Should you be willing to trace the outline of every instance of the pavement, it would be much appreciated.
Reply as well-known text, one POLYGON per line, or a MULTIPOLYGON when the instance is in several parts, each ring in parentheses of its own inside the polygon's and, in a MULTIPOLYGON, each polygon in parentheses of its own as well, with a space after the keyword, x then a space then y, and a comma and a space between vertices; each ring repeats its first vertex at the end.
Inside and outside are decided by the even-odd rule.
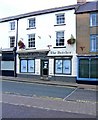
POLYGON ((63 86, 76 87, 83 89, 89 89, 98 91, 98 87, 96 85, 82 84, 75 83, 73 82, 74 83, 70 82, 56 81, 43 80, 39 79, 28 78, 16 77, 0 76, 0 79, 3 80, 17 81, 20 82, 27 82, 32 83, 43 84, 54 85, 63 86))

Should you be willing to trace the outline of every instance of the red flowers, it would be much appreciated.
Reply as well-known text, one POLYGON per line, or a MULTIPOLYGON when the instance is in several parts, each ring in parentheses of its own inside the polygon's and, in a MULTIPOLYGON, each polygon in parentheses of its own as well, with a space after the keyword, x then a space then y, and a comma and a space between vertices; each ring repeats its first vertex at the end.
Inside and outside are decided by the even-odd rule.
POLYGON ((19 48, 20 49, 24 49, 25 47, 25 46, 22 40, 19 40, 18 44, 19 48))

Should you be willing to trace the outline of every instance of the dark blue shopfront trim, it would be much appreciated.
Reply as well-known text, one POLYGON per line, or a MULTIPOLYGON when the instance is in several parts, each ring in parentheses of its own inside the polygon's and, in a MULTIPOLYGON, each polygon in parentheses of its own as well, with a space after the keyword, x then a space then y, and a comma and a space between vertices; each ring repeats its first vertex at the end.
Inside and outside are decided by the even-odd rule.
POLYGON ((85 83, 89 84, 87 83, 92 84, 97 84, 98 86, 98 78, 80 78, 79 75, 79 61, 80 59, 84 59, 88 58, 86 59, 94 58, 98 58, 98 55, 94 56, 93 55, 89 56, 77 56, 77 60, 78 58, 77 63, 77 75, 76 82, 79 83, 85 83))

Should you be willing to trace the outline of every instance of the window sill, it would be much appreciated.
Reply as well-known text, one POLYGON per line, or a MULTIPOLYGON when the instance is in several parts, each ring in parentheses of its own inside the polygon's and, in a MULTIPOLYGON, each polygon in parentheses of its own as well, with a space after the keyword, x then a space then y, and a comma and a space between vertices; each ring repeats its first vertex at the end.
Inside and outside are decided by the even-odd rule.
POLYGON ((27 28, 26 30, 36 29, 36 27, 30 27, 32 28, 27 28))
POLYGON ((66 48, 66 46, 54 46, 56 47, 52 47, 55 48, 66 48))
POLYGON ((67 24, 55 24, 57 25, 53 25, 56 26, 63 26, 67 24))
POLYGON ((97 27, 98 27, 98 25, 92 25, 94 26, 90 26, 90 28, 97 27))
POLYGON ((30 47, 32 48, 26 48, 26 50, 37 49, 34 47, 30 47))

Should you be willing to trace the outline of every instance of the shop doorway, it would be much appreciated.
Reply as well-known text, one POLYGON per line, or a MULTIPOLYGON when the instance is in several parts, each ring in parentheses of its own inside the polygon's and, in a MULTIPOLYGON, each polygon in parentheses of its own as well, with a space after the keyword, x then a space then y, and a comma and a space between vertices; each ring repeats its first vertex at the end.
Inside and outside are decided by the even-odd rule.
POLYGON ((48 77, 49 65, 49 61, 47 60, 42 60, 41 63, 41 76, 44 77, 48 77))

